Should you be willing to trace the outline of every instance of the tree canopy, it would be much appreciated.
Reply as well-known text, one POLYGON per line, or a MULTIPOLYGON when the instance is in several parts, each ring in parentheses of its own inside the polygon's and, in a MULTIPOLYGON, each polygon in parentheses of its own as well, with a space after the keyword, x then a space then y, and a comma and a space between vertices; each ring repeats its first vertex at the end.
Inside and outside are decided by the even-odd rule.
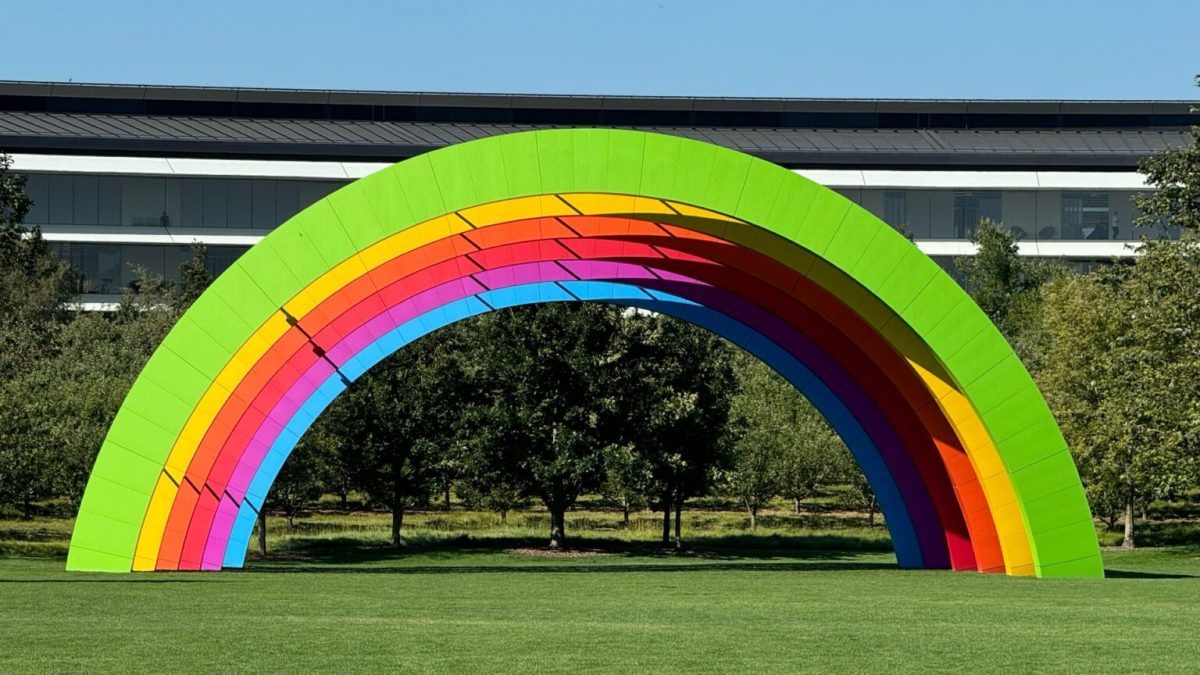
MULTIPOLYGON (((1146 158, 1140 163, 1139 168, 1152 192, 1135 196, 1134 204, 1142 213, 1135 221, 1135 225, 1142 227, 1153 227, 1159 225, 1186 230, 1200 231, 1200 126, 1192 126, 1190 130, 1192 142, 1188 145, 1180 148, 1172 148, 1146 158)), ((1200 76, 1196 76, 1196 84, 1200 87, 1200 76)))
POLYGON ((1040 379, 1082 473, 1094 510, 1112 520, 1118 512, 1126 518, 1124 545, 1134 546, 1134 513, 1150 500, 1176 495, 1196 483, 1200 444, 1200 244, 1196 235, 1188 234, 1180 241, 1144 242, 1134 263, 1115 264, 1087 276, 1064 277, 1048 288, 1043 311, 1049 341, 1040 379))

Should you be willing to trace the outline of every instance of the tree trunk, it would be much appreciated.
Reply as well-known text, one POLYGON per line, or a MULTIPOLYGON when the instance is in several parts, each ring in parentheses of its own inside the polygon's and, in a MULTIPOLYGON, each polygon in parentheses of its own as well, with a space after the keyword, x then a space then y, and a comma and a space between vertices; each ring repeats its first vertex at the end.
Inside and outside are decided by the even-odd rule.
POLYGON ((756 530, 757 526, 757 517, 758 507, 755 505, 748 505, 748 509, 750 518, 750 525, 752 530, 756 530))
POLYGON ((260 556, 267 556, 267 516, 264 508, 258 512, 258 548, 260 556))
POLYGON ((663 504, 662 538, 662 544, 666 545, 670 543, 671 539, 671 501, 668 499, 664 499, 663 504))
POLYGON ((501 524, 507 524, 508 508, 501 508, 499 512, 500 516, 501 524))
POLYGON ((872 501, 868 506, 868 526, 872 528, 875 526, 875 519, 876 511, 874 502, 872 501))
POLYGON ((794 505, 794 513, 798 515, 801 513, 800 504, 800 499, 795 497, 793 501, 794 505))
POLYGON ((683 498, 681 497, 675 501, 675 524, 674 522, 675 536, 674 545, 677 550, 682 548, 681 527, 681 514, 683 502, 683 498))
POLYGON ((565 509, 551 509, 551 517, 550 536, 549 547, 552 549, 560 549, 565 547, 565 509))
POLYGON ((630 507, 628 503, 623 504, 623 524, 625 529, 628 529, 630 525, 630 507))
POLYGON ((403 464, 405 455, 397 448, 393 447, 392 467, 393 489, 393 497, 391 531, 391 544, 393 548, 400 548, 402 544, 401 536, 405 506, 403 484, 403 464))
POLYGON ((402 539, 401 535, 405 508, 398 498, 392 512, 391 531, 391 544, 393 548, 400 548, 402 545, 402 539))
POLYGON ((444 488, 444 507, 446 511, 451 511, 451 483, 447 482, 444 488))
POLYGON ((1117 523, 1120 516, 1115 512, 1107 512, 1100 515, 1101 518, 1104 523, 1106 530, 1111 532, 1116 529, 1117 523))
POLYGON ((348 511, 348 492, 343 491, 339 493, 341 507, 342 511, 348 511))
POLYGON ((1124 549, 1132 549, 1135 547, 1134 530, 1134 506, 1131 494, 1126 500, 1126 504, 1124 516, 1124 535, 1121 547, 1124 549))

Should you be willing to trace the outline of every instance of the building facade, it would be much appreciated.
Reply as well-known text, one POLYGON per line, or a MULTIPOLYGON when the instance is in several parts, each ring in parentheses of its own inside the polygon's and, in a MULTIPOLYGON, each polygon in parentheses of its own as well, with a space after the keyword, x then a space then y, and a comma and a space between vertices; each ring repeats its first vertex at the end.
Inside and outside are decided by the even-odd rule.
POLYGON ((0 151, 11 154, 34 202, 26 224, 39 226, 58 254, 83 272, 79 291, 85 308, 109 308, 143 268, 173 280, 193 241, 206 243, 210 271, 217 274, 274 227, 338 187, 392 163, 461 141, 523 130, 568 126, 628 127, 695 138, 760 156, 832 187, 912 237, 920 248, 943 264, 974 251, 968 239, 981 217, 999 222, 1019 237, 1022 255, 1060 258, 1080 268, 1129 254, 1140 236, 1172 236, 1170 232, 1133 227, 1131 196, 1146 189, 1135 167, 1144 156, 1189 143, 1188 127, 1200 121, 1186 101, 1125 102, 761 99, 535 96, 168 87, 0 82, 0 151))

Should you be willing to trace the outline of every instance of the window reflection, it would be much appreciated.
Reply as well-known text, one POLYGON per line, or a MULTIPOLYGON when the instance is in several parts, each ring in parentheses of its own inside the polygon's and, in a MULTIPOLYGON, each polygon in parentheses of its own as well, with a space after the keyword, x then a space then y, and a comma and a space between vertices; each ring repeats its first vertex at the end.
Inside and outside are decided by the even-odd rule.
POLYGON ((259 180, 204 178, 166 178, 135 176, 106 176, 59 174, 29 174, 27 178, 27 192, 35 204, 26 218, 27 224, 42 226, 118 226, 166 228, 175 227, 215 229, 272 229, 341 186, 342 182, 307 180, 259 180))
POLYGON ((860 202, 882 220, 918 239, 947 240, 969 239, 981 218, 989 218, 1005 227, 1021 241, 1083 241, 1108 240, 1131 241, 1142 237, 1179 236, 1161 227, 1136 228, 1131 224, 1138 214, 1131 201, 1136 192, 1127 190, 1095 191, 1063 190, 1006 190, 986 191, 863 189, 860 202))
POLYGON ((972 236, 978 223, 984 219, 997 223, 1003 222, 1001 202, 1001 196, 999 192, 955 192, 954 197, 953 217, 954 221, 954 239, 967 239, 972 236))
MULTIPOLYGON (((29 174, 26 189, 34 203, 26 223, 41 226, 109 226, 268 231, 341 186, 344 182, 319 180, 29 174)), ((1131 224, 1138 214, 1130 202, 1133 190, 994 190, 978 191, 939 189, 861 188, 840 188, 842 193, 897 229, 919 240, 960 240, 969 238, 982 217, 997 221, 1023 241, 1137 240, 1142 235, 1153 237, 1172 234, 1160 227, 1134 228, 1131 224)))
POLYGON ((1093 240, 1117 238, 1117 233, 1114 225, 1110 223, 1109 197, 1108 193, 1084 192, 1067 192, 1062 195, 1061 204, 1062 213, 1061 218, 1063 239, 1080 239, 1093 240))
MULTIPOLYGON (((191 258, 190 247, 174 245, 106 244, 66 242, 54 242, 50 245, 57 255, 75 268, 81 274, 77 291, 82 294, 119 294, 133 287, 138 277, 138 268, 145 268, 149 273, 171 281, 179 280, 179 265, 191 258)), ((208 273, 215 277, 227 269, 248 248, 239 246, 208 246, 206 256, 208 273)))
POLYGON ((887 191, 884 195, 884 210, 883 217, 884 221, 896 228, 908 231, 907 198, 907 193, 902 191, 887 191))

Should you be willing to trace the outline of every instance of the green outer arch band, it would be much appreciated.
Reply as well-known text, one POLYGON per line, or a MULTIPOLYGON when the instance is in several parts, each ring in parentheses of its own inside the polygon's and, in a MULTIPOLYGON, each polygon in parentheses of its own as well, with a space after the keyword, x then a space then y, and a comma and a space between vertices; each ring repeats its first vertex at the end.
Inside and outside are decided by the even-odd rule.
POLYGON ((237 260, 183 316, 145 367, 118 414, 93 469, 73 536, 67 568, 128 571, 146 508, 173 442, 207 387, 243 343, 277 310, 315 279, 368 246, 417 223, 482 204, 527 196, 579 192, 639 195, 689 204, 757 225, 813 253, 875 296, 921 337, 979 415, 1012 482, 1038 576, 1103 576, 1094 526, 1080 480, 1058 427, 1035 384, 1000 333, 957 283, 897 232, 842 196, 777 165, 713 145, 671 136, 621 130, 571 129, 516 133, 455 145, 407 160, 343 187, 286 222, 237 260))

